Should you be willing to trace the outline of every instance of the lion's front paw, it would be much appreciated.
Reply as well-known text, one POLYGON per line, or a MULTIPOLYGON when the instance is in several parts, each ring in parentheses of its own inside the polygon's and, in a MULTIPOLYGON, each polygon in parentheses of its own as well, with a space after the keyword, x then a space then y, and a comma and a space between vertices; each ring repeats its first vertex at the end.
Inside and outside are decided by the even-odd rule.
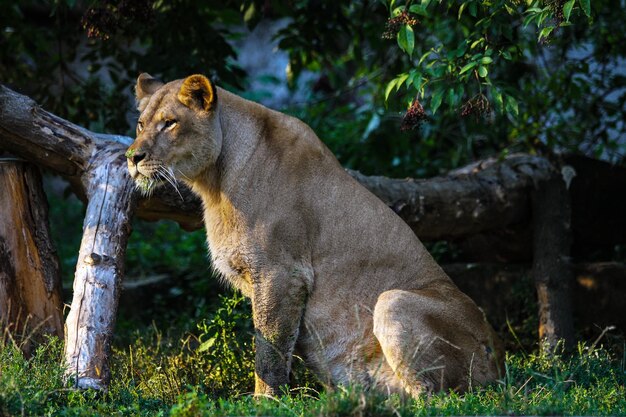
POLYGON ((257 375, 255 375, 255 397, 259 398, 264 397, 277 397, 281 395, 280 385, 274 384, 270 384, 257 375))

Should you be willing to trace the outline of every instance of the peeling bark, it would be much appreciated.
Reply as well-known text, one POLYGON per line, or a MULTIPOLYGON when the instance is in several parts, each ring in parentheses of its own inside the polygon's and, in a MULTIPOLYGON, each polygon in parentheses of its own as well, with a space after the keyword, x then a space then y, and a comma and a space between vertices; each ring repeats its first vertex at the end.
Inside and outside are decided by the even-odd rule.
POLYGON ((79 176, 87 169, 91 155, 95 147, 93 136, 90 132, 42 109, 31 99, 0 85, 0 135, 3 139, 0 144, 1 148, 32 162, 65 176, 79 176))
POLYGON ((74 280, 72 306, 66 322, 65 356, 68 367, 68 375, 74 378, 75 386, 82 388, 106 389, 111 378, 108 364, 122 278, 124 273, 124 263, 127 241, 136 198, 131 180, 127 172, 125 159, 120 149, 114 150, 100 150, 93 162, 94 169, 89 171, 88 203, 83 226, 83 233, 74 280))
POLYGON ((27 163, 9 159, 0 160, 0 328, 9 332, 18 345, 27 353, 30 349, 32 336, 43 333, 63 336, 62 315, 62 303, 59 265, 56 251, 50 237, 48 221, 48 207, 41 183, 41 177, 37 167, 27 163))

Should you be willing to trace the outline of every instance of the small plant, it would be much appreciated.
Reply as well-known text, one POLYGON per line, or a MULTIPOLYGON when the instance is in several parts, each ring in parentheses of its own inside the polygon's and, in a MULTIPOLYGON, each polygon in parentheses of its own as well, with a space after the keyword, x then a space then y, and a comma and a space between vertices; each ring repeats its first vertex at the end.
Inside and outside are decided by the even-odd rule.
POLYGON ((204 320, 198 324, 199 335, 197 339, 199 346, 195 352, 197 359, 205 365, 206 374, 203 383, 213 393, 217 395, 230 395, 247 392, 252 392, 254 387, 254 354, 252 320, 249 302, 240 294, 236 294, 231 297, 220 296, 220 306, 210 321, 204 320))

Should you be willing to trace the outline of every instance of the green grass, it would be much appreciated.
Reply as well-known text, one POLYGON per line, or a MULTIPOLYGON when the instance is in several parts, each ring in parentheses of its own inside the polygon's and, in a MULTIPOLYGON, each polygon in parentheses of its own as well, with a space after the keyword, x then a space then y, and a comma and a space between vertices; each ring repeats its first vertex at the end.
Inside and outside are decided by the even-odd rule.
POLYGON ((580 345, 575 353, 568 355, 525 354, 521 353, 509 354, 506 361, 506 373, 499 382, 485 388, 476 388, 466 394, 444 393, 412 400, 381 396, 362 391, 357 387, 340 387, 333 390, 324 390, 300 363, 296 363, 293 388, 280 398, 254 399, 250 394, 253 389, 253 349, 249 329, 249 308, 241 296, 221 297, 219 308, 210 319, 200 322, 194 331, 178 336, 166 336, 155 325, 140 329, 118 339, 113 354, 111 387, 107 393, 74 390, 62 380, 62 341, 48 337, 29 358, 25 358, 14 341, 5 337, 0 345, 0 415, 101 416, 149 416, 162 415, 185 416, 258 415, 285 416, 375 416, 486 415, 626 415, 626 374, 623 355, 616 354, 619 349, 580 345))

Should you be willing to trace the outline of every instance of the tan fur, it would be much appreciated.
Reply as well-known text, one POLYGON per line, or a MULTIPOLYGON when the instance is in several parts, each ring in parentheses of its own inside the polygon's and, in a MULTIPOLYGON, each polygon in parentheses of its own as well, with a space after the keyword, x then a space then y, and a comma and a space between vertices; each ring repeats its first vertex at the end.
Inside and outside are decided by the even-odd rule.
POLYGON ((497 379, 504 354, 499 341, 478 307, 451 282, 407 225, 382 202, 350 177, 309 127, 298 120, 243 99, 212 85, 199 74, 163 85, 142 74, 136 88, 143 129, 127 153, 130 172, 146 193, 161 182, 155 179, 164 167, 202 198, 208 243, 214 265, 225 278, 252 300, 256 342, 256 394, 277 394, 281 385, 288 383, 292 354, 297 349, 321 380, 333 385, 351 383, 385 392, 418 393, 450 389, 465 390, 471 385, 488 383, 497 379))

